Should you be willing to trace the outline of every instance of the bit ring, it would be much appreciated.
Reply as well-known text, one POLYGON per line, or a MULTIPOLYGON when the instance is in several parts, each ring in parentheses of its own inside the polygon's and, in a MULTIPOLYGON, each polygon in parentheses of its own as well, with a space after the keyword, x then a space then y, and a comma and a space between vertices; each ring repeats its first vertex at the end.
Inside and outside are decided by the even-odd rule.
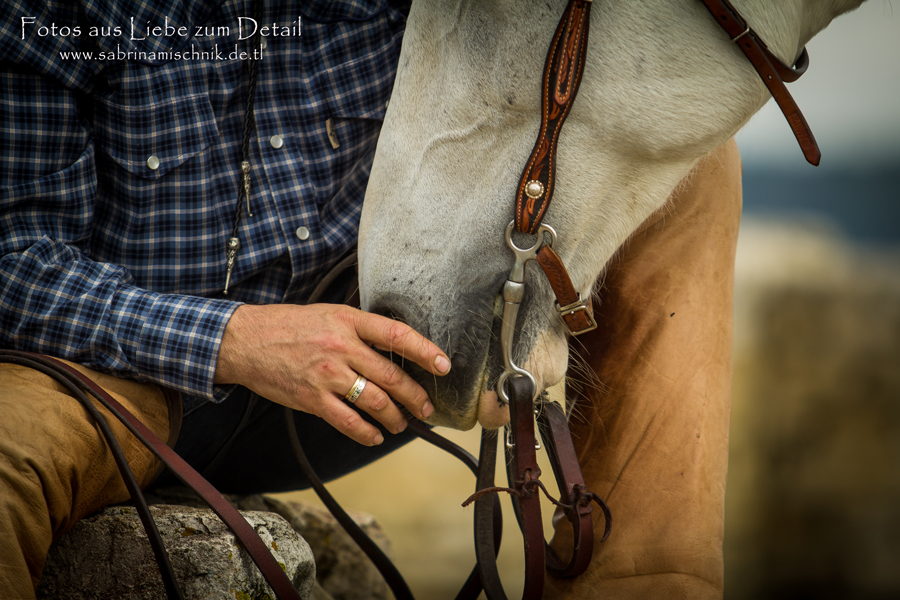
POLYGON ((348 403, 353 404, 357 401, 366 386, 367 382, 366 378, 359 374, 356 380, 349 391, 344 396, 344 398, 348 403))

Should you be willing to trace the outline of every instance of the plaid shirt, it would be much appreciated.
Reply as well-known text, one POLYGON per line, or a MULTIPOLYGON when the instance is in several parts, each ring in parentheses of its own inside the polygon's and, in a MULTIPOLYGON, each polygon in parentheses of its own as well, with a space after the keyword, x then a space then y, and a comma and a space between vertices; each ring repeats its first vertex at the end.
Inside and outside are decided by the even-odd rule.
POLYGON ((232 229, 240 180, 241 144, 248 86, 247 63, 237 53, 251 51, 252 0, 125 0, 115 3, 92 0, 16 0, 0 5, 0 335, 0 345, 69 359, 95 369, 174 388, 188 394, 186 411, 206 400, 222 400, 229 391, 212 385, 216 359, 226 322, 240 303, 302 302, 322 275, 356 242, 361 205, 380 127, 393 82, 405 20, 404 12, 381 0, 279 2, 266 7, 258 26, 267 26, 255 95, 255 124, 250 143, 251 215, 244 214, 239 234, 241 243, 227 298, 222 295, 226 274, 225 246, 232 229))

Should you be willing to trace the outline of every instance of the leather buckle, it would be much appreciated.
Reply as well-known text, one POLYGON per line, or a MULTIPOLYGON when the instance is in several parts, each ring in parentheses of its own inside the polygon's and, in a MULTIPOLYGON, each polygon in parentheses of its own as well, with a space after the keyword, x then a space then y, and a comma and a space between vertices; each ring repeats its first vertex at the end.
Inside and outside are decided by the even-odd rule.
POLYGON ((557 301, 556 305, 556 309, 559 315, 563 320, 571 334, 575 336, 591 331, 597 328, 597 323, 587 305, 581 298, 580 294, 578 294, 578 299, 572 303, 561 307, 557 301), (587 321, 585 326, 576 329, 572 323, 575 319, 566 318, 583 311, 584 315, 579 315, 575 318, 583 318, 587 321))

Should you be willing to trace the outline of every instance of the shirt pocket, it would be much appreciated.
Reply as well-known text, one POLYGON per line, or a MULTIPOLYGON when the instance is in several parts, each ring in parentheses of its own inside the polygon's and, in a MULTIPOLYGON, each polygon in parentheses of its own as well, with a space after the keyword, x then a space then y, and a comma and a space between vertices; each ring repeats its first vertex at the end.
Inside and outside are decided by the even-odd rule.
POLYGON ((126 105, 98 99, 95 107, 94 122, 94 134, 98 141, 98 147, 121 168, 137 177, 150 180, 158 179, 202 152, 218 140, 219 134, 213 110, 206 94, 193 94, 150 105, 126 105))
POLYGON ((375 66, 365 61, 351 61, 317 75, 315 88, 321 90, 319 110, 315 112, 313 124, 300 139, 304 152, 306 170, 316 190, 316 202, 321 210, 326 204, 361 203, 362 195, 377 143, 392 85, 392 71, 377 73, 377 78, 387 78, 375 84, 376 72, 375 66))

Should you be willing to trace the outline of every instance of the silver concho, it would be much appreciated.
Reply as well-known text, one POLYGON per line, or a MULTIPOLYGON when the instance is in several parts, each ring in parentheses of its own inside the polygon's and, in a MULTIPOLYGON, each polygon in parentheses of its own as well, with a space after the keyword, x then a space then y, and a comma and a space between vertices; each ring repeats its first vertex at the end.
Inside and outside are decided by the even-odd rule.
POLYGON ((533 199, 537 199, 541 197, 544 193, 544 186, 540 181, 536 180, 530 180, 525 187, 525 192, 528 197, 533 199))

